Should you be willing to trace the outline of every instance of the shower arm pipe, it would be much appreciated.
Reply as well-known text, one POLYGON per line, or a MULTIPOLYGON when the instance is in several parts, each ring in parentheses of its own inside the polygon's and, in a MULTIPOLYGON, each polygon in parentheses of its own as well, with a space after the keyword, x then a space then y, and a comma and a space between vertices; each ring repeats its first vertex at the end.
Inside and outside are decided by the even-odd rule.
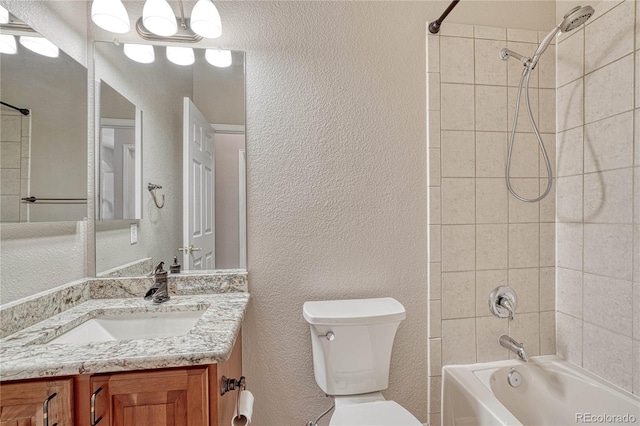
POLYGON ((448 15, 455 7, 459 2, 461 0, 453 0, 451 3, 438 19, 430 23, 428 27, 430 33, 435 34, 439 32, 441 24, 442 24, 444 20, 448 15))
POLYGON ((0 101, 0 104, 18 111, 22 114, 26 116, 30 114, 30 110, 25 108, 20 108, 2 101, 0 101))

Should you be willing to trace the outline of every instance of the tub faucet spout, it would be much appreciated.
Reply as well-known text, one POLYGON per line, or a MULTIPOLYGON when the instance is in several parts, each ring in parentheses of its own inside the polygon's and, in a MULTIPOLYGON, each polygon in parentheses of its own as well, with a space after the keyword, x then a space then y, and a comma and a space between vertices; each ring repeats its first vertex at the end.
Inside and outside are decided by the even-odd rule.
POLYGON ((516 354, 521 361, 528 362, 528 355, 522 343, 519 343, 509 336, 507 335, 501 335, 499 339, 500 345, 505 348, 516 354))

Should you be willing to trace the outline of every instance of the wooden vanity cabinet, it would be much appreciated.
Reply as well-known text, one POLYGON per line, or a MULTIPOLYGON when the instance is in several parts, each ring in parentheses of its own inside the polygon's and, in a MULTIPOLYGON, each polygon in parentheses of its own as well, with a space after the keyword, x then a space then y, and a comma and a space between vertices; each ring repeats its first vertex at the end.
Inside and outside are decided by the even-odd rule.
POLYGON ((242 373, 242 353, 241 336, 239 336, 230 359, 223 363, 203 366, 149 370, 76 377, 76 425, 91 425, 91 395, 95 393, 94 416, 95 426, 218 426, 231 424, 237 397, 237 391, 220 396, 220 381, 222 376, 238 379, 242 373))
POLYGON ((237 390, 220 396, 220 382, 223 375, 230 378, 239 379, 242 373, 242 354, 241 335, 237 341, 229 360, 224 363, 190 367, 181 367, 106 374, 82 375, 61 379, 39 380, 29 380, 1 383, 0 388, 0 426, 55 426, 112 426, 219 426, 231 424, 237 397, 237 390), (43 418, 43 402, 54 394, 48 405, 48 424, 43 418), (94 406, 93 425, 91 411, 94 406), (92 405, 92 394, 96 397, 92 405))
POLYGON ((73 381, 72 377, 64 379, 34 380, 7 383, 0 386, 0 426, 52 426, 56 424, 60 426, 72 426, 74 408, 73 381))
POLYGON ((215 366, 195 368, 177 368, 168 370, 100 375, 91 377, 91 391, 96 394, 95 405, 94 424, 117 426, 205 426, 209 425, 208 382, 208 368, 215 369, 215 366))

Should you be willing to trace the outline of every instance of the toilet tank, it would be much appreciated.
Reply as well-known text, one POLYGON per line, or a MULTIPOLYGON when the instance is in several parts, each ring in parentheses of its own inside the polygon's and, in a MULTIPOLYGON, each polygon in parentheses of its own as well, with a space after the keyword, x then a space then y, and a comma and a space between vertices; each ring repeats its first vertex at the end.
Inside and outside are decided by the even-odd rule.
POLYGON ((361 299, 330 301, 315 301, 303 303, 303 316, 310 325, 315 380, 321 389, 328 395, 351 395, 379 391, 388 388, 390 359, 395 335, 400 322, 406 318, 405 310, 402 304, 393 298, 380 298, 376 299, 361 299))

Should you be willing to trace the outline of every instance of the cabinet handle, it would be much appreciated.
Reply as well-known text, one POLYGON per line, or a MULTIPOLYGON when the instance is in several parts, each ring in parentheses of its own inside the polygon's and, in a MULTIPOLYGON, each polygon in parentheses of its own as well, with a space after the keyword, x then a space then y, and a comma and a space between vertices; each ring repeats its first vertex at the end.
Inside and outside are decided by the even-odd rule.
MULTIPOLYGON (((54 393, 47 397, 43 403, 43 426, 49 426, 48 419, 48 415, 49 403, 53 398, 57 396, 57 393, 54 393)), ((53 425, 53 426, 57 426, 57 423, 53 425)))
POLYGON ((97 419, 96 421, 95 416, 96 397, 98 393, 102 391, 102 387, 100 387, 95 391, 93 392, 91 396, 90 417, 90 424, 91 426, 95 426, 102 420, 102 416, 97 419))

